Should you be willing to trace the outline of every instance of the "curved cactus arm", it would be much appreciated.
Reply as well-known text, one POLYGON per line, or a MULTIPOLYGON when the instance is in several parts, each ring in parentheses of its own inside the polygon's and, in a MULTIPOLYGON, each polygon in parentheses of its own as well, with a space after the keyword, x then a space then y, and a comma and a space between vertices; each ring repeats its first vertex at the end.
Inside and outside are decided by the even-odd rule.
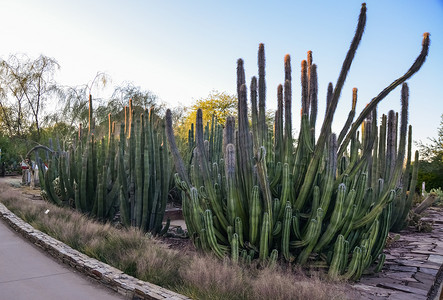
POLYGON ((363 34, 366 20, 366 5, 362 4, 361 12, 360 14, 356 32, 344 62, 333 93, 333 96, 328 106, 328 108, 320 133, 313 156, 309 164, 304 181, 299 194, 296 209, 300 210, 303 206, 309 195, 312 184, 314 180, 319 162, 320 162, 327 139, 327 135, 337 106, 341 91, 360 41, 363 34))
POLYGON ((292 262, 295 258, 290 254, 289 249, 290 231, 291 227, 292 215, 292 209, 290 203, 287 203, 286 207, 285 207, 283 224, 282 235, 282 239, 281 251, 286 261, 292 262))
POLYGON ((360 247, 355 247, 353 253, 351 261, 349 264, 348 270, 346 272, 342 277, 343 278, 346 280, 347 280, 351 279, 358 270, 359 268, 359 264, 361 263, 362 251, 360 247))
POLYGON ((301 264, 302 265, 306 264, 307 261, 317 242, 321 232, 323 221, 324 213, 322 209, 323 208, 318 208, 317 211, 316 222, 317 220, 315 231, 307 246, 304 248, 297 258, 297 263, 301 264))
POLYGON ((267 212, 266 211, 263 215, 263 220, 261 229, 260 242, 259 257, 261 261, 265 261, 268 257, 269 251, 269 239, 270 233, 269 235, 270 229, 270 218, 267 212))
POLYGON ((266 161, 265 157, 266 153, 265 147, 261 146, 257 154, 257 164, 256 162, 257 173, 261 189, 263 194, 264 210, 269 216, 270 228, 274 227, 273 226, 272 221, 273 221, 272 202, 272 195, 270 189, 267 172, 266 161))
POLYGON ((358 128, 362 122, 378 104, 382 100, 393 90, 412 76, 419 70, 424 63, 428 54, 430 42, 430 33, 424 33, 422 45, 422 49, 419 55, 407 72, 402 76, 397 79, 393 82, 376 96, 371 101, 362 111, 357 119, 353 124, 351 128, 340 147, 338 154, 340 157, 342 153, 343 154, 352 136, 358 129, 358 128))
POLYGON ((339 229, 339 225, 341 224, 344 205, 346 194, 346 187, 344 184, 340 184, 338 188, 336 201, 333 212, 330 218, 330 222, 328 226, 317 244, 314 249, 315 252, 318 252, 331 241, 335 234, 339 229))
POLYGON ((206 153, 203 136, 203 123, 202 110, 198 108, 196 119, 196 148, 198 152, 198 161, 200 169, 200 175, 203 180, 203 184, 205 188, 208 193, 208 200, 210 201, 211 207, 220 222, 220 223, 224 231, 230 225, 223 212, 223 209, 216 194, 210 174, 206 153))
POLYGON ((419 152, 417 151, 416 150, 415 155, 414 162, 412 171, 411 180, 409 188, 409 194, 408 194, 403 213, 401 220, 403 220, 403 226, 405 226, 406 219, 410 209, 411 209, 415 192, 415 188, 417 183, 419 166, 419 152))
POLYGON ((269 268, 273 268, 276 264, 278 257, 278 251, 277 249, 273 249, 270 254, 267 267, 269 268))
POLYGON ((238 242, 241 248, 242 247, 244 246, 243 230, 243 227, 241 218, 237 217, 235 220, 235 233, 237 234, 238 238, 238 242))
POLYGON ((189 178, 187 174, 186 168, 177 146, 176 143, 172 126, 172 114, 169 108, 166 112, 166 129, 168 141, 171 153, 173 157, 175 165, 176 170, 182 180, 184 180, 188 186, 191 186, 189 178))
POLYGON ((390 192, 382 196, 381 201, 372 208, 370 212, 365 215, 365 216, 353 223, 353 229, 356 229, 374 221, 382 211, 386 205, 387 204, 393 201, 393 200, 395 196, 395 192, 396 191, 392 190, 390 192))
POLYGON ((354 87, 352 91, 352 103, 351 110, 348 115, 348 117, 339 135, 337 140, 337 144, 340 145, 349 129, 355 116, 357 99, 357 93, 358 89, 354 87))
POLYGON ((230 243, 231 245, 231 261, 235 264, 237 264, 239 259, 239 235, 238 237, 237 233, 234 233, 230 243))
POLYGON ((280 206, 279 211, 275 211, 276 217, 277 219, 281 219, 284 215, 288 200, 289 201, 290 201, 291 187, 290 175, 289 170, 289 165, 288 163, 284 163, 283 168, 283 176, 281 182, 282 186, 282 190, 280 200, 280 206))
POLYGON ((302 238, 301 232, 300 229, 299 218, 299 214, 297 213, 293 216, 292 217, 292 230, 296 237, 296 238, 301 240, 302 238))
POLYGON ((333 279, 337 279, 339 276, 340 265, 342 261, 342 256, 345 255, 344 250, 345 238, 341 235, 339 235, 334 245, 334 251, 332 260, 329 268, 328 275, 329 277, 333 279))
POLYGON ((210 247, 218 258, 223 259, 225 255, 225 253, 217 242, 213 224, 212 212, 210 210, 206 210, 204 213, 204 221, 206 233, 206 237, 209 245, 210 247))
POLYGON ((261 213, 260 198, 260 191, 258 186, 254 186, 252 190, 251 205, 250 203, 249 210, 249 241, 252 245, 256 245, 257 243, 258 236, 259 230, 259 221, 261 213))
MULTIPOLYGON (((405 225, 405 221, 409 212, 412 203, 409 202, 409 198, 407 192, 408 192, 408 186, 411 176, 410 172, 411 170, 412 143, 412 128, 413 127, 409 126, 408 135, 408 150, 407 155, 406 166, 403 173, 402 182, 402 190, 401 194, 403 206, 400 206, 397 212, 397 216, 395 216, 396 220, 391 227, 391 231, 400 231, 405 225)), ((417 164, 418 166, 418 160, 416 160, 417 164)))
POLYGON ((375 269, 374 270, 375 273, 377 273, 381 271, 384 265, 386 258, 386 254, 382 253, 381 253, 378 258, 378 260, 379 260, 375 269))
POLYGON ((306 232, 302 238, 301 240, 295 241, 290 241, 290 247, 294 248, 298 248, 307 246, 314 238, 316 234, 318 226, 318 221, 315 219, 311 219, 308 225, 306 232))

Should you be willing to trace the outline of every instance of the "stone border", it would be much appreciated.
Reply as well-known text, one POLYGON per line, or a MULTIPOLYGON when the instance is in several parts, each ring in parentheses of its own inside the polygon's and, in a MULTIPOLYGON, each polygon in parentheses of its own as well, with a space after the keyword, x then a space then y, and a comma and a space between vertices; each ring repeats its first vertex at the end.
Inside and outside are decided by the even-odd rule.
POLYGON ((191 299, 183 295, 171 291, 156 285, 138 279, 128 275, 117 269, 109 265, 92 258, 78 251, 73 249, 67 245, 34 228, 30 225, 22 220, 0 203, 0 217, 12 228, 28 240, 42 249, 61 262, 66 264, 93 279, 99 283, 130 299, 139 300, 157 300, 161 299, 176 300, 191 299))
POLYGON ((428 291, 427 299, 437 299, 438 296, 440 296, 440 300, 442 297, 441 292, 442 294, 443 272, 443 264, 438 271, 436 275, 436 279, 429 292, 428 291))

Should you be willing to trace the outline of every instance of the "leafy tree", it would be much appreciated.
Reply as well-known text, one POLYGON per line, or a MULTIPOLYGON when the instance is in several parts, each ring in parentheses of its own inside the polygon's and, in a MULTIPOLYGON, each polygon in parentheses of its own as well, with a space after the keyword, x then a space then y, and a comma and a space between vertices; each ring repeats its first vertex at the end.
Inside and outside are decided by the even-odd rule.
POLYGON ((116 87, 110 99, 108 99, 104 102, 100 103, 94 109, 94 115, 97 125, 95 133, 98 138, 108 133, 108 115, 111 114, 112 121, 119 124, 125 121, 125 107, 129 105, 129 100, 132 100, 132 107, 134 111, 134 115, 138 118, 145 109, 155 108, 156 113, 160 113, 163 109, 162 106, 158 102, 158 98, 155 94, 148 90, 145 90, 138 86, 135 86, 131 83, 123 83, 123 85, 116 87))
POLYGON ((443 186, 443 114, 441 117, 440 127, 438 129, 438 136, 435 138, 429 138, 430 142, 429 144, 424 144, 420 141, 417 145, 419 149, 421 159, 420 162, 420 167, 418 177, 418 183, 420 186, 423 181, 426 183, 426 189, 429 190, 433 188, 437 188, 443 186))
POLYGON ((155 94, 148 90, 144 90, 140 87, 132 84, 134 83, 126 82, 121 85, 122 86, 117 86, 114 91, 108 104, 109 109, 111 113, 113 112, 115 113, 121 111, 124 107, 128 105, 130 99, 132 99, 132 105, 144 108, 148 108, 158 104, 158 98, 155 94))
POLYGON ((40 137, 40 120, 46 103, 51 95, 59 91, 53 75, 60 67, 58 63, 55 59, 40 55, 37 59, 32 59, 25 55, 12 55, 6 60, 0 60, 0 81, 1 99, 0 108, 4 122, 9 129, 9 135, 13 134, 22 135, 24 128, 24 120, 31 121, 31 130, 36 129, 38 139, 40 137), (16 110, 16 114, 9 117, 6 116, 8 107, 16 110))
MULTIPOLYGON (((99 71, 92 80, 86 84, 70 87, 72 86, 64 87, 59 100, 62 105, 61 112, 48 116, 48 117, 53 123, 57 123, 61 119, 70 126, 78 127, 80 123, 86 125, 88 122, 88 112, 89 108, 88 103, 89 97, 92 93, 94 88, 99 90, 106 87, 110 80, 109 76, 105 73, 99 71)), ((105 101, 101 99, 93 99, 95 104, 102 105, 105 101)))
POLYGON ((214 114, 220 124, 224 124, 228 116, 237 116, 237 97, 233 95, 230 95, 225 92, 211 91, 207 97, 199 99, 190 107, 179 108, 175 111, 181 115, 181 117, 176 119, 177 133, 180 139, 187 139, 188 135, 188 131, 193 123, 195 123, 196 115, 198 109, 201 108, 203 113, 203 120, 204 124, 211 121, 214 114))

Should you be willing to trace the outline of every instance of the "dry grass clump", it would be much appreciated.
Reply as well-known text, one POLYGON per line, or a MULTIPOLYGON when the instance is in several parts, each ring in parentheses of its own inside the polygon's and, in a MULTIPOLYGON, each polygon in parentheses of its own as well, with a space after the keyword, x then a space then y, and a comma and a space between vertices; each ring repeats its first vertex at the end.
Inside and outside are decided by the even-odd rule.
POLYGON ((232 265, 229 261, 220 261, 213 257, 206 254, 201 254, 201 256, 194 256, 189 264, 187 268, 181 268, 180 275, 183 280, 183 285, 180 292, 189 296, 194 299, 244 299, 248 299, 251 288, 251 277, 247 275, 247 270, 236 265, 232 265))
POLYGON ((164 244, 153 238, 149 238, 137 229, 118 229, 108 224, 101 224, 90 219, 76 211, 65 208, 60 208, 48 203, 40 201, 32 201, 23 197, 19 190, 15 190, 4 184, 0 185, 0 200, 14 213, 37 229, 42 231, 78 250, 90 256, 113 266, 128 274, 186 295, 194 299, 304 299, 352 299, 345 286, 320 280, 318 276, 307 277, 291 270, 283 270, 278 267, 263 270, 255 266, 233 265, 229 260, 221 261, 209 255, 185 253, 170 249, 164 244), (49 212, 45 213, 48 208, 49 212))
POLYGON ((301 272, 295 274, 292 272, 283 270, 263 269, 252 282, 252 293, 249 299, 271 299, 275 300, 298 299, 334 300, 343 299, 349 299, 350 295, 345 292, 344 287, 338 285, 334 283, 325 282, 315 275, 308 277, 301 272))
POLYGON ((353 299, 354 294, 344 285, 321 280, 319 276, 315 275, 308 277, 304 275, 302 270, 298 270, 295 274, 292 269, 285 270, 279 267, 261 269, 256 266, 246 267, 248 268, 230 264, 229 261, 221 261, 208 256, 200 256, 193 258, 188 268, 182 270, 180 274, 183 280, 183 284, 180 290, 180 292, 189 296, 194 299, 243 299, 252 300, 261 299, 284 300, 294 299, 307 300, 326 300, 353 299))

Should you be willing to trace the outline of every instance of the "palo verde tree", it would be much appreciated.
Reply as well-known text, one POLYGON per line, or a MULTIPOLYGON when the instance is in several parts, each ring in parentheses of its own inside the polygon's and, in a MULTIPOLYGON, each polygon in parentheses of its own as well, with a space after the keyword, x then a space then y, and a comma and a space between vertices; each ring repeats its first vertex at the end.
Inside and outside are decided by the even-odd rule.
POLYGON ((181 138, 186 139, 188 136, 188 130, 195 121, 197 111, 200 107, 203 112, 203 120, 204 124, 211 121, 213 115, 221 124, 225 123, 228 116, 237 116, 237 98, 235 95, 231 95, 225 92, 213 91, 210 92, 208 96, 199 99, 191 106, 182 110, 183 113, 177 121, 178 130, 177 135, 181 138))

